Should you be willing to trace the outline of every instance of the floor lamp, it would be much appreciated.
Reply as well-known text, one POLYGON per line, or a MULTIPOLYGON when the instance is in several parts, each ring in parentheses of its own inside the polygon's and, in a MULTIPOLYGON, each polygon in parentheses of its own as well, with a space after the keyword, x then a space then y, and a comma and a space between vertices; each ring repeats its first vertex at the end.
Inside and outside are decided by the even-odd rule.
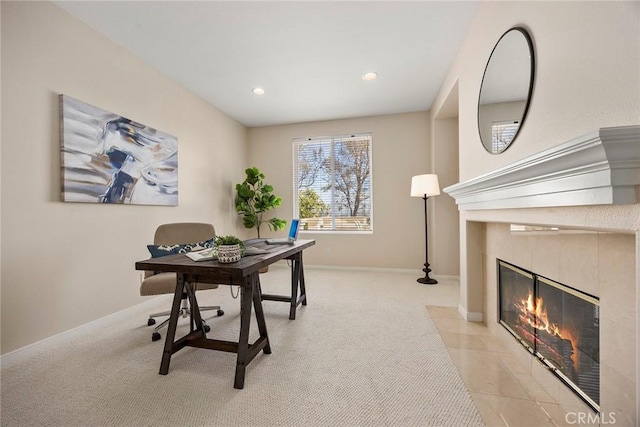
POLYGON ((440 191, 438 179, 437 175, 433 174, 423 174, 423 175, 412 176, 411 187, 411 197, 421 197, 424 201, 425 227, 425 262, 423 271, 425 272, 425 277, 417 279, 417 282, 424 284, 437 284, 438 281, 428 276, 431 271, 429 267, 428 256, 428 232, 427 209, 427 197, 439 195, 440 191))

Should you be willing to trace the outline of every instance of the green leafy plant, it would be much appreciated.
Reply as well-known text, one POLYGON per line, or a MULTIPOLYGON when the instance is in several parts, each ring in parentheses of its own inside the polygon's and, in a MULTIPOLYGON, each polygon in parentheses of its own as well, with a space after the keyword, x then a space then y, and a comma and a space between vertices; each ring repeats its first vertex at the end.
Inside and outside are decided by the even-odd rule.
POLYGON ((236 210, 242 217, 243 223, 246 228, 257 228, 258 239, 260 236, 260 228, 263 223, 267 223, 270 229, 275 231, 286 227, 286 221, 275 217, 268 219, 263 218, 264 213, 281 205, 282 199, 272 193, 274 188, 264 182, 265 175, 256 167, 245 169, 246 177, 244 182, 236 184, 236 190, 237 194, 235 202, 236 210))
POLYGON ((229 245, 233 245, 238 244, 243 250, 245 247, 244 243, 242 240, 235 236, 231 235, 226 235, 228 236, 217 236, 215 239, 215 245, 218 246, 229 245))
POLYGON ((328 207, 315 190, 311 188, 307 188, 299 193, 299 204, 300 218, 307 218, 320 217, 328 215, 329 211, 328 207))

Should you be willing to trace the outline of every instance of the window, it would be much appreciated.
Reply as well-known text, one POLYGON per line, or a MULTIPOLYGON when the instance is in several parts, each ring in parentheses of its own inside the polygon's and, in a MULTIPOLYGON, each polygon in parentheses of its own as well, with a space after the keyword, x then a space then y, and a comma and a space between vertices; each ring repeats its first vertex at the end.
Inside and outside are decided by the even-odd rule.
POLYGON ((514 138, 519 128, 519 122, 507 121, 509 122, 492 122, 492 153, 500 153, 506 149, 514 138))
POLYGON ((294 217, 301 218, 301 230, 323 231, 372 232, 371 134, 356 135, 320 138, 297 139, 293 140, 293 163, 294 217))

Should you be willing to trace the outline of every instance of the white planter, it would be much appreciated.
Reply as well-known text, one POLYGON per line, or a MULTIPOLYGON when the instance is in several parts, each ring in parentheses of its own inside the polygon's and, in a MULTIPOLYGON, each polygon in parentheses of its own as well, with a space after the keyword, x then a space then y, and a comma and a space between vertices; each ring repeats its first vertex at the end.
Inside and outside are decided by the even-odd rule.
POLYGON ((218 262, 223 263, 231 263, 239 261, 242 257, 242 253, 241 248, 239 244, 233 245, 222 245, 217 248, 217 254, 218 262))

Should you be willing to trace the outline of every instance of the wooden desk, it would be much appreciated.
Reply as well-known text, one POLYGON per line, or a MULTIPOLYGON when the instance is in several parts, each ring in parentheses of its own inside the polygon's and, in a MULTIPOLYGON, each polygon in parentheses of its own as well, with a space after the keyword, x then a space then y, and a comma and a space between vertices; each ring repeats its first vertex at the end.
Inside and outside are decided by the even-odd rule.
POLYGON ((304 283, 302 260, 303 250, 314 245, 315 240, 299 240, 293 245, 268 245, 254 241, 250 245, 269 249, 269 254, 246 256, 236 263, 222 264, 214 260, 194 262, 183 254, 178 254, 136 262, 135 266, 136 270, 171 272, 177 273, 177 281, 159 374, 167 375, 171 358, 174 353, 187 346, 237 353, 237 358, 234 388, 243 389, 246 367, 261 350, 268 355, 271 351, 262 304, 262 299, 290 302, 290 319, 295 319, 296 307, 300 304, 306 305, 306 293, 304 283), (239 285, 241 293, 241 323, 238 343, 206 338, 193 284, 198 282, 225 285, 239 285), (283 259, 292 260, 292 297, 272 295, 261 295, 259 276, 259 270, 283 259), (192 310, 191 332, 176 341, 175 338, 182 294, 187 293, 192 310), (260 337, 252 344, 248 343, 252 303, 255 310, 260 337), (300 298, 296 296, 300 288, 300 298))
MULTIPOLYGON (((262 301, 268 300, 273 301, 288 302, 290 305, 289 319, 295 320, 297 306, 301 305, 307 305, 306 298, 306 291, 302 259, 302 250, 293 255, 286 258, 292 260, 291 271, 291 295, 289 296, 270 294, 265 294, 260 291, 262 301), (301 292, 298 297, 298 290, 301 292)), ((245 242, 248 245, 262 249, 265 249, 273 252, 274 245, 269 245, 265 243, 264 239, 252 239, 245 242)), ((312 244, 316 244, 314 240, 312 244)))

